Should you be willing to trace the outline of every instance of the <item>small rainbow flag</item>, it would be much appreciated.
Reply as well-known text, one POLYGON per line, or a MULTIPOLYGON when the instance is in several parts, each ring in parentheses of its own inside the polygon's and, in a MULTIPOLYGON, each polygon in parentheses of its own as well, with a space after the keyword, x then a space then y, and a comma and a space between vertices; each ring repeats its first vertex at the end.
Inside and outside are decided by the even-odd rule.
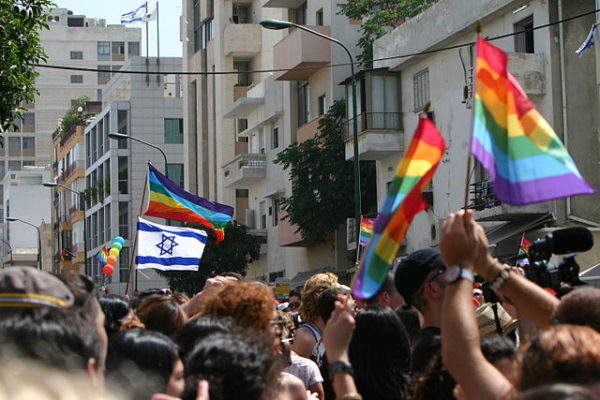
POLYGON ((376 219, 361 218, 360 234, 359 239, 359 245, 364 246, 368 244, 372 237, 373 233, 373 227, 376 219))
POLYGON ((474 108, 473 133, 471 152, 488 172, 494 183, 494 192, 500 200, 511 205, 522 205, 582 194, 590 194, 595 192, 582 178, 573 161, 553 130, 536 109, 518 83, 508 71, 508 58, 506 53, 490 44, 481 38, 477 38, 476 89, 474 108))
POLYGON ((234 209, 229 206, 214 202, 209 201, 186 191, 181 188, 162 174, 155 168, 149 164, 148 178, 149 198, 143 215, 154 216, 156 217, 185 222, 195 222, 214 230, 217 243, 224 239, 224 228, 232 219, 234 209))
POLYGON ((384 204, 373 228, 373 237, 367 249, 365 259, 354 280, 352 290, 354 296, 361 299, 367 299, 375 295, 379 290, 392 266, 410 224, 415 215, 425 209, 427 205, 422 196, 422 192, 431 181, 437 167, 445 151, 445 141, 431 120, 425 118, 421 118, 410 144, 403 159, 398 165, 384 204))
POLYGON ((103 266, 107 264, 107 258, 109 255, 109 251, 106 247, 102 247, 98 252, 96 255, 96 257, 100 265, 103 266))

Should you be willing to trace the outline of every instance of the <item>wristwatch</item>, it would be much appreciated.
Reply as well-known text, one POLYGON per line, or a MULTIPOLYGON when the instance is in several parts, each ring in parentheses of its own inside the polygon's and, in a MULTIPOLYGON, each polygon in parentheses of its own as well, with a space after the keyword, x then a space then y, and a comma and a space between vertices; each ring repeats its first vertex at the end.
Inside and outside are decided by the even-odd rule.
POLYGON ((343 361, 335 361, 328 364, 328 372, 331 379, 333 380, 333 375, 339 373, 346 373, 352 376, 354 375, 353 369, 350 363, 343 361))
POLYGON ((447 267, 444 273, 439 277, 442 282, 450 284, 455 283, 462 279, 466 279, 472 282, 474 281, 474 277, 473 273, 469 270, 462 267, 458 265, 452 265, 454 266, 447 267))

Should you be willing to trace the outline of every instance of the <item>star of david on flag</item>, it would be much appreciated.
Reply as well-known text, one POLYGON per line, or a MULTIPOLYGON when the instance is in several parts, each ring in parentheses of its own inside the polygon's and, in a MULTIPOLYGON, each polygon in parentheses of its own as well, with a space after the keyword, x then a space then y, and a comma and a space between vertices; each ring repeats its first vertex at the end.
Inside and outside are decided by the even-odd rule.
POLYGON ((197 271, 200 263, 207 239, 207 235, 204 231, 195 229, 162 225, 138 218, 138 248, 135 262, 138 269, 145 269, 152 268, 167 271, 175 270, 184 271, 197 271))

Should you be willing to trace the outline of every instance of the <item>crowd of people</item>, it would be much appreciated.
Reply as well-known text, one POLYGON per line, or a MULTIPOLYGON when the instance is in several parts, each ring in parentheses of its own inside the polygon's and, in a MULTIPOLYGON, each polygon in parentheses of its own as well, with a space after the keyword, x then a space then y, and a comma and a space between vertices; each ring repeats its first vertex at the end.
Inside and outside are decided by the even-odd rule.
POLYGON ((379 292, 369 300, 353 299, 349 288, 339 283, 335 273, 318 273, 309 278, 302 288, 293 289, 286 302, 278 304, 270 287, 232 273, 208 279, 203 290, 191 297, 159 290, 146 292, 135 298, 115 295, 100 295, 92 282, 84 276, 64 273, 57 276, 28 267, 14 267, 0 270, 0 399, 54 399, 253 400, 396 399, 600 399, 600 289, 584 286, 561 290, 561 298, 527 279, 520 268, 501 263, 490 254, 487 238, 469 210, 448 215, 438 249, 421 249, 403 258, 387 276, 379 292), (483 279, 494 295, 492 300, 476 281, 476 275, 483 279))

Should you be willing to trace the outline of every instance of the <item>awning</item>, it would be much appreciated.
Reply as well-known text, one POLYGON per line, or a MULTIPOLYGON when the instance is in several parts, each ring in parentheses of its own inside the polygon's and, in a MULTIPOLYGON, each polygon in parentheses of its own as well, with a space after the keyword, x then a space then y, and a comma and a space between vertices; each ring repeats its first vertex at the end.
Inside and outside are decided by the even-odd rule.
POLYGON ((532 230, 540 228, 550 223, 553 223, 555 219, 551 213, 528 217, 524 217, 517 221, 512 221, 492 227, 486 231, 487 236, 490 244, 496 244, 513 236, 532 230))
POLYGON ((598 282, 600 282, 600 264, 598 264, 594 266, 579 274, 579 279, 587 283, 598 282))
POLYGON ((312 270, 301 272, 297 274, 291 279, 290 284, 290 288, 296 288, 303 285, 310 277, 318 273, 327 272, 333 272, 333 268, 329 266, 325 267, 317 268, 312 270))

